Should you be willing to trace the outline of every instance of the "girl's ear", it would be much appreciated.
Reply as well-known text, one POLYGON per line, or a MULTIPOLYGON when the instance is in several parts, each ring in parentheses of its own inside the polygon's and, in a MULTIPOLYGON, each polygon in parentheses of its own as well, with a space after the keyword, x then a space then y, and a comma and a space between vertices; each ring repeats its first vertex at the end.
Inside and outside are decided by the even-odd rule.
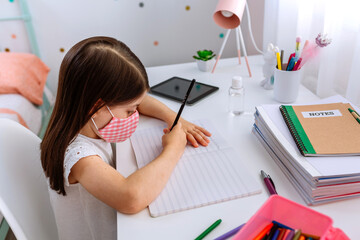
POLYGON ((104 105, 105 105, 104 101, 102 99, 98 99, 92 108, 91 107, 90 114, 92 113, 92 117, 96 117, 98 113, 98 110, 104 105))

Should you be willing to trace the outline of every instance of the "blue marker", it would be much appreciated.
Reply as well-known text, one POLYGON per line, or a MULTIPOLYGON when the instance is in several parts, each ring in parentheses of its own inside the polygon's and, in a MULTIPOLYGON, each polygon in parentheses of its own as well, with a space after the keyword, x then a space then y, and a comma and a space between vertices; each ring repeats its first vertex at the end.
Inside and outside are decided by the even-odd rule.
POLYGON ((293 68, 295 64, 295 57, 292 57, 287 67, 286 71, 291 71, 293 68))
POLYGON ((275 224, 280 228, 283 228, 291 230, 295 230, 294 229, 287 226, 274 220, 271 222, 275 224))
POLYGON ((278 229, 277 228, 274 234, 271 239, 272 240, 276 240, 279 234, 280 234, 280 230, 278 229))

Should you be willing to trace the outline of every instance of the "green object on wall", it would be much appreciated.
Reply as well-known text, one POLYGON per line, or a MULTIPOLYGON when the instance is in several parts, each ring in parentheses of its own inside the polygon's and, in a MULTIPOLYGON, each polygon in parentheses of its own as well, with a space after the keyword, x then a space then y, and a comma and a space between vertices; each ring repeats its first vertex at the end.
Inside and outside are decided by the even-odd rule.
POLYGON ((21 11, 21 15, 20 16, 10 17, 0 18, 0 21, 6 21, 23 20, 25 25, 26 30, 28 35, 32 53, 39 57, 40 58, 39 46, 38 45, 33 26, 31 21, 31 17, 28 6, 26 0, 19 0, 19 6, 21 11))

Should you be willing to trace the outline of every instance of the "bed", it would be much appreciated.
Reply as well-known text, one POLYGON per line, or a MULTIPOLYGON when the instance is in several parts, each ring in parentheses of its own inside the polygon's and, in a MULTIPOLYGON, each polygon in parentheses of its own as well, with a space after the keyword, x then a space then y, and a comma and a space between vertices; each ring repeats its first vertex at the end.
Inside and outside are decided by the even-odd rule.
POLYGON ((47 108, 44 106, 37 106, 35 105, 23 96, 19 94, 0 94, 0 118, 8 118, 17 122, 23 125, 29 129, 40 137, 42 137, 46 123, 49 114, 54 101, 54 97, 50 90, 45 86, 44 93, 49 100, 50 104, 47 108))
MULTIPOLYGON (((31 16, 26 0, 19 0, 17 1, 20 12, 19 16, 10 17, 6 16, 0 17, 0 22, 7 21, 14 21, 23 20, 28 37, 32 54, 28 53, 0 53, 0 117, 10 119, 18 122, 29 129, 41 138, 44 134, 52 109, 54 102, 54 96, 50 90, 46 87, 47 76, 50 69, 40 60, 40 52, 33 26, 31 16)), ((9 227, 6 221, 0 212, 0 240, 2 240, 6 237, 9 227)))
MULTIPOLYGON (((43 136, 55 101, 54 96, 46 85, 47 77, 50 70, 37 56, 29 53, 6 53, 0 53, 0 118, 8 118, 21 124, 33 132, 40 137, 43 136)), ((5 239, 9 226, 0 212, 0 240, 5 239)))
MULTIPOLYGON (((50 90, 46 87, 47 76, 50 69, 35 55, 28 53, 0 53, 0 118, 7 118, 17 122, 28 128, 41 138, 45 131, 52 109, 54 102, 54 96, 50 90)), ((5 239, 9 229, 9 226, 0 211, 0 240, 5 239)))
POLYGON ((54 101, 54 97, 50 90, 46 86, 47 75, 50 70, 37 56, 27 53, 0 53, 0 118, 8 118, 17 122, 28 128, 36 134, 41 137, 44 131, 48 117, 51 111, 54 101))
MULTIPOLYGON (((52 109, 55 99, 53 94, 46 85, 49 68, 35 55, 27 53, 0 53, 0 118, 8 118, 21 124, 29 129, 41 138, 44 134, 52 109)), ((9 226, 0 211, 0 240, 5 239, 9 226)))

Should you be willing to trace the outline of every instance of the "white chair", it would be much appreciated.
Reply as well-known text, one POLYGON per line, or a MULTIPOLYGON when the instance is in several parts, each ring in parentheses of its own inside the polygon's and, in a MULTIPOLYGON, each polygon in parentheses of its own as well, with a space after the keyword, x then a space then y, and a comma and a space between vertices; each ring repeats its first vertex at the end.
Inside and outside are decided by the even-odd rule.
POLYGON ((26 239, 33 240, 33 239, 40 240, 54 240, 58 239, 57 229, 55 219, 51 205, 48 191, 47 182, 41 165, 40 156, 40 139, 34 133, 17 123, 8 119, 0 119, 0 210, 4 216, 12 230, 18 240, 26 239))

